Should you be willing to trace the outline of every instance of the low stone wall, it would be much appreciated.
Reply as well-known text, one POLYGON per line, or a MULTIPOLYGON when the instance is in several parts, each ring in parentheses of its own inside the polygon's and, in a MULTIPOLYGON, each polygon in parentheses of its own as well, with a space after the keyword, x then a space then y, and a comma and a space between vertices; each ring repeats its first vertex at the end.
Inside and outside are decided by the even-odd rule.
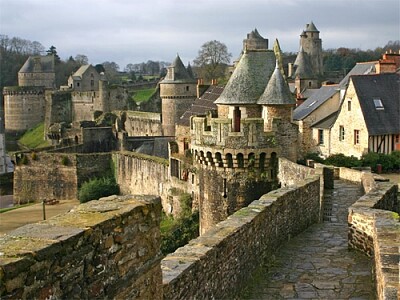
POLYGON ((323 220, 324 191, 324 189, 333 189, 335 176, 333 167, 315 163, 314 162, 310 163, 310 167, 304 166, 293 162, 287 159, 283 158, 279 158, 278 169, 278 178, 281 186, 291 186, 295 184, 300 180, 304 180, 306 178, 310 176, 318 175, 320 178, 320 216, 319 218, 322 223, 323 220))
POLYGON ((78 206, 71 211, 43 222, 24 226, 0 238, 0 299, 162 299, 160 259, 159 255, 160 243, 160 231, 159 231, 161 207, 159 197, 150 197, 113 196, 96 201, 92 201, 78 206))
POLYGON ((295 186, 282 188, 264 195, 258 200, 254 201, 247 207, 241 209, 200 237, 192 241, 187 245, 168 255, 162 261, 164 299, 218 299, 232 297, 245 285, 249 277, 261 265, 286 241, 319 220, 320 206, 320 183, 318 175, 297 182, 295 186))
POLYGON ((170 205, 166 197, 168 188, 168 160, 157 157, 142 154, 134 152, 121 151, 113 154, 113 161, 115 168, 116 180, 120 187, 120 192, 123 194, 139 194, 156 195, 161 197, 164 209, 170 205))
MULTIPOLYGON (((399 251, 400 239, 399 205, 397 196, 398 192, 398 185, 387 182, 371 183, 371 174, 353 170, 344 170, 344 175, 353 174, 348 180, 355 180, 359 179, 364 186, 364 190, 369 191, 349 208, 348 222, 349 226, 349 247, 359 250, 370 256, 374 256, 375 266, 376 286, 378 299, 397 299, 398 293, 400 293, 399 282, 399 267, 400 255, 399 251)), ((340 168, 341 175, 344 168, 340 168)))

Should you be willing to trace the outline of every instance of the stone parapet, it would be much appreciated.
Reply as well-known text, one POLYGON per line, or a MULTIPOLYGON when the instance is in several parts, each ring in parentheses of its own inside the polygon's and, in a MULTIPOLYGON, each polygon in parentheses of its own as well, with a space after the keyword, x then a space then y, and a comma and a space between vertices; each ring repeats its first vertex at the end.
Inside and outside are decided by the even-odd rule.
MULTIPOLYGON (((385 182, 380 183, 374 183, 375 187, 370 189, 367 187, 363 188, 370 191, 349 208, 348 222, 349 226, 349 247, 359 250, 370 256, 374 256, 375 266, 376 286, 378 299, 397 299, 400 292, 399 282, 399 267, 400 255, 399 251, 400 239, 400 227, 398 195, 398 188, 396 184, 385 182)), ((370 187, 370 181, 365 179, 361 181, 370 187)))
POLYGON ((269 259, 280 245, 306 228, 313 223, 318 222, 320 206, 319 193, 319 178, 314 176, 298 182, 296 187, 288 187, 273 191, 252 202, 248 207, 242 208, 197 239, 193 240, 187 245, 168 255, 162 261, 164 299, 226 299, 234 296, 246 282, 249 277, 264 261, 269 259))
POLYGON ((152 196, 111 196, 77 206, 69 212, 39 223, 24 226, 0 238, 0 299, 162 299, 160 259, 159 255, 160 243, 160 233, 159 229, 161 214, 160 198, 152 196))
POLYGON ((215 146, 221 148, 241 149, 252 148, 277 148, 274 132, 264 132, 264 120, 261 118, 256 118, 240 119, 240 131, 234 132, 232 128, 231 119, 222 118, 218 118, 192 117, 191 122, 191 141, 192 147, 201 146, 215 146))

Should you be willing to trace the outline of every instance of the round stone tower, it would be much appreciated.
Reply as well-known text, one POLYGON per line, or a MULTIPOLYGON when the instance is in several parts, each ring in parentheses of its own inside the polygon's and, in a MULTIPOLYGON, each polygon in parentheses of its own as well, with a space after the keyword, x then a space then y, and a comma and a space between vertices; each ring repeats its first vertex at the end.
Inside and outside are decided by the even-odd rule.
POLYGON ((305 53, 307 53, 310 58, 311 63, 314 74, 318 76, 323 74, 323 64, 322 45, 322 41, 319 36, 319 32, 313 22, 309 23, 311 24, 307 24, 305 29, 300 36, 300 47, 302 47, 305 53))
POLYGON ((167 69, 167 74, 164 79, 160 83, 160 95, 162 102, 162 124, 164 136, 175 136, 175 126, 177 121, 191 105, 196 98, 197 94, 197 83, 190 71, 186 70, 178 54, 173 64, 167 69))
POLYGON ((276 143, 280 151, 280 155, 292 161, 297 161, 297 140, 298 134, 297 126, 292 123, 292 112, 295 107, 296 103, 294 98, 290 91, 289 87, 282 74, 277 61, 275 70, 271 77, 265 90, 257 102, 260 105, 262 105, 262 117, 264 121, 264 131, 274 131, 275 135, 276 143))
MULTIPOLYGON (((277 182, 277 165, 279 150, 275 142, 274 132, 264 130, 264 121, 261 116, 262 106, 256 103, 263 93, 274 70, 276 58, 273 51, 266 48, 266 40, 258 34, 257 39, 260 42, 244 43, 244 49, 239 61, 224 90, 218 99, 214 102, 217 106, 219 116, 195 117, 191 118, 191 147, 198 173, 200 224, 200 233, 203 234, 219 222, 226 219, 231 214, 273 189, 277 182)), ((254 33, 247 36, 254 37, 254 33)))
POLYGON ((21 133, 33 127, 44 120, 45 114, 45 89, 42 87, 4 87, 3 92, 4 104, 5 126, 6 132, 10 132, 21 133))

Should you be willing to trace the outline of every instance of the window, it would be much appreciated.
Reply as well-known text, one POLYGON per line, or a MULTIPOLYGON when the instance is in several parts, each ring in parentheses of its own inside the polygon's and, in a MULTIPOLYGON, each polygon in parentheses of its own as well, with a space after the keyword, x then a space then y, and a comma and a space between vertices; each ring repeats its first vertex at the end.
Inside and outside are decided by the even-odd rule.
POLYGON ((357 144, 359 144, 360 140, 359 142, 360 131, 358 130, 354 130, 354 142, 355 146, 357 144))
POLYGON ((344 126, 340 126, 339 129, 339 141, 343 141, 344 139, 345 133, 344 126))
POLYGON ((318 132, 318 143, 319 145, 323 145, 324 143, 324 133, 323 129, 319 129, 318 132))
POLYGON ((186 86, 186 91, 189 91, 189 86, 186 86))
POLYGON ((347 103, 348 109, 348 111, 351 111, 351 103, 350 99, 347 103))
POLYGON ((384 108, 383 104, 380 98, 374 98, 373 101, 376 109, 379 110, 383 110, 384 108))

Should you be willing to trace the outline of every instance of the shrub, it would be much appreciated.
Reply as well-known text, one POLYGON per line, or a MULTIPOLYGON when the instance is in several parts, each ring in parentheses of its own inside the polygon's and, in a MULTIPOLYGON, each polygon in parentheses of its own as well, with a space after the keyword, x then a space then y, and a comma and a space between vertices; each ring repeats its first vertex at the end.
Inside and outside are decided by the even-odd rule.
POLYGON ((335 154, 330 156, 325 160, 325 164, 340 167, 345 167, 349 168, 356 167, 360 167, 361 165, 361 161, 357 158, 353 156, 346 156, 343 154, 335 154))
POLYGON ((27 156, 24 154, 23 155, 21 159, 20 164, 26 165, 29 164, 29 160, 27 156))
POLYGON ((67 156, 63 156, 61 159, 61 164, 65 166, 68 166, 70 163, 70 161, 68 157, 67 156))
POLYGON ((37 156, 36 152, 32 152, 31 156, 32 160, 36 161, 37 160, 37 156))
POLYGON ((324 159, 320 157, 318 153, 316 153, 312 152, 314 153, 309 153, 305 154, 304 158, 300 160, 299 160, 296 162, 303 165, 307 165, 307 160, 312 160, 318 163, 324 163, 324 159))
MULTIPOLYGON (((165 255, 174 252, 178 248, 183 246, 188 243, 192 239, 198 237, 199 233, 199 213, 197 212, 189 216, 182 217, 177 220, 174 220, 174 224, 170 228, 170 230, 161 233, 161 252, 165 255)), ((166 218, 166 222, 171 222, 170 218, 166 218)))
POLYGON ((377 166, 379 163, 382 167, 382 170, 385 172, 394 170, 395 171, 400 169, 400 151, 395 151, 388 155, 380 153, 373 153, 373 152, 363 155, 362 160, 363 167, 364 166, 370 166, 373 171, 377 171, 377 166))
POLYGON ((102 178, 98 178, 92 179, 82 184, 81 188, 79 189, 78 198, 81 203, 87 202, 91 200, 96 200, 102 197, 113 195, 119 193, 119 187, 114 178, 110 177, 104 177, 102 178))

